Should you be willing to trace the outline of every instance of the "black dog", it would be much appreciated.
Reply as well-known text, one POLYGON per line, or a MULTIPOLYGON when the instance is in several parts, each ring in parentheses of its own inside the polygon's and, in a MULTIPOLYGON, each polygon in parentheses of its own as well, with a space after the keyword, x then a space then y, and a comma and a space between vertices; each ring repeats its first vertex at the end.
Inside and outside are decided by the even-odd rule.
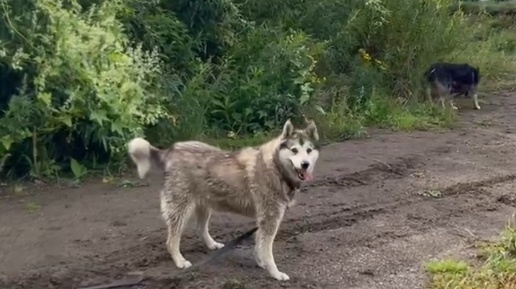
POLYGON ((473 97, 475 108, 480 109, 478 102, 477 89, 480 79, 479 68, 467 64, 443 63, 433 63, 425 72, 425 77, 430 86, 428 93, 430 99, 439 98, 444 109, 445 106, 445 99, 448 99, 452 108, 457 109, 453 102, 453 99, 461 95, 468 97, 472 95, 473 97))

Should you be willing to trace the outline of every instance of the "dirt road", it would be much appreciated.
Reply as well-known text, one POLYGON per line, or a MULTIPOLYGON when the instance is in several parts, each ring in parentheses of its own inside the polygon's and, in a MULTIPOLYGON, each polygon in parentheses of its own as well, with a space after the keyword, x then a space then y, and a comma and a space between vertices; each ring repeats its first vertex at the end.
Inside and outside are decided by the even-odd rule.
MULTIPOLYGON (((434 257, 453 256, 471 257, 470 245, 475 240, 497 236, 516 206, 516 157, 516 98, 507 92, 490 96, 480 111, 462 110, 460 127, 443 133, 429 132, 402 133, 372 132, 370 138, 325 146, 315 176, 316 180, 307 186, 299 197, 297 205, 288 211, 275 243, 275 256, 279 269, 290 275, 291 281, 281 283, 271 279, 265 271, 256 267, 251 254, 252 239, 219 260, 181 279, 171 278, 177 271, 165 249, 165 227, 159 216, 158 193, 161 182, 158 176, 151 187, 124 188, 105 184, 92 184, 73 189, 40 187, 28 195, 3 187, 0 202, 0 281, 5 283, 0 288, 73 288, 101 283, 125 276, 130 272, 141 271, 148 277, 144 284, 130 288, 245 288, 299 288, 361 288, 365 289, 420 288, 425 279, 423 264, 434 257)), ((215 215, 211 227, 212 234, 217 240, 226 242, 254 225, 252 220, 226 215, 215 215)), ((207 257, 207 250, 191 228, 185 234, 182 248, 184 256, 195 264, 207 257)))

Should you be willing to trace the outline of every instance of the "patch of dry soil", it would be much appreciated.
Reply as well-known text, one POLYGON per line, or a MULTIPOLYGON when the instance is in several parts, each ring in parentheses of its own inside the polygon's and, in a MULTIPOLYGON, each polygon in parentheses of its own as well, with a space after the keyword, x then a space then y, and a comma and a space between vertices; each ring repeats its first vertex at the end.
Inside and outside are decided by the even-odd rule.
MULTIPOLYGON (((179 278, 172 277, 178 272, 165 249, 165 226, 160 218, 158 197, 161 181, 157 176, 150 187, 122 188, 97 182, 73 189, 66 189, 41 185, 32 187, 33 193, 23 196, 13 195, 8 187, 0 187, 0 259, 0 288, 74 288, 108 282, 126 276, 131 272, 142 272, 147 279, 139 285, 125 288, 353 288, 373 289, 420 288, 425 278, 422 265, 431 258, 454 254, 467 254, 466 247, 474 240, 495 236, 503 227, 515 208, 516 165, 515 150, 516 99, 507 91, 491 97, 480 111, 460 110, 461 124, 459 128, 445 132, 390 133, 376 130, 369 139, 347 141, 324 147, 314 181, 305 187, 295 207, 288 211, 275 243, 275 256, 279 269, 290 275, 292 281, 278 282, 254 264, 251 249, 254 241, 249 240, 239 247, 195 272, 179 278), (442 192, 440 197, 433 192, 442 192)), ((253 226, 253 220, 221 214, 213 216, 211 230, 215 239, 226 242, 253 226)), ((189 228, 183 239, 182 250, 186 258, 195 263, 202 261, 209 253, 193 230, 189 228)))

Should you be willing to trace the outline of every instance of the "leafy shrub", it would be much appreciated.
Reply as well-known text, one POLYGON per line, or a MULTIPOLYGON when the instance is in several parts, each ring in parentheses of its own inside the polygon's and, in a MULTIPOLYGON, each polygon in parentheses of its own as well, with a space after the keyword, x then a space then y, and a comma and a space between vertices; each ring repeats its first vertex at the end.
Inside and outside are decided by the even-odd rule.
MULTIPOLYGON (((26 172, 25 163, 32 167, 31 175, 53 175, 62 167, 58 164, 69 162, 70 156, 81 160, 102 161, 102 157, 120 158, 118 154, 122 153, 124 143, 128 138, 140 133, 147 126, 167 117, 167 110, 161 105, 162 100, 156 85, 156 78, 159 74, 161 61, 155 52, 142 50, 140 46, 132 47, 119 22, 115 17, 121 7, 121 1, 110 1, 91 8, 87 13, 82 13, 81 8, 76 2, 66 3, 55 0, 38 0, 33 2, 33 11, 22 10, 18 12, 22 17, 17 20, 8 18, 10 13, 4 15, 7 24, 24 28, 2 49, 4 71, 23 75, 25 81, 16 94, 11 97, 4 115, 0 120, 0 133, 1 137, 0 156, 12 151, 12 156, 6 164, 26 172)), ((13 2, 3 0, 2 5, 10 8, 13 14, 13 2)))
POLYGON ((144 135, 157 145, 168 146, 171 141, 198 138, 211 139, 227 135, 242 144, 250 142, 242 139, 254 134, 256 140, 261 139, 287 119, 305 113, 317 119, 324 137, 338 140, 364 133, 364 125, 377 125, 405 129, 447 124, 450 117, 420 102, 422 73, 431 62, 449 60, 470 62, 478 65, 487 77, 496 77, 502 67, 508 68, 505 54, 514 51, 513 39, 487 28, 475 29, 475 25, 483 25, 484 17, 472 25, 460 9, 450 14, 451 0, 324 0, 320 1, 274 0, 182 0, 174 1, 40 0, 14 1, 0 0, 3 21, 0 32, 0 78, 8 85, 0 91, 0 174, 47 176, 72 169, 77 178, 85 177, 86 169, 121 168, 125 158, 124 143, 134 135, 144 135), (491 55, 493 51, 502 51, 495 57, 491 55))
POLYGON ((245 133, 256 133, 261 130, 270 130, 280 125, 283 121, 299 111, 299 106, 309 102, 313 86, 320 82, 313 70, 317 59, 323 50, 323 45, 314 43, 302 32, 290 31, 276 31, 264 25, 250 30, 241 40, 228 51, 228 56, 222 59, 221 71, 219 77, 222 83, 217 92, 209 98, 207 106, 209 122, 226 131, 232 131, 238 134, 245 133))

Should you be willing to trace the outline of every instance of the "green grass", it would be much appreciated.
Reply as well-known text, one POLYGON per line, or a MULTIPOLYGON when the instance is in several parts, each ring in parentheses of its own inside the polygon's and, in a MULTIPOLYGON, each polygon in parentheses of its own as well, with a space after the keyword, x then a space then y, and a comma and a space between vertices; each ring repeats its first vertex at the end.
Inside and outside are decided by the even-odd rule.
MULTIPOLYGON (((367 127, 376 127, 398 131, 426 130, 453 127, 456 120, 456 112, 449 109, 443 111, 439 105, 432 105, 425 103, 418 103, 416 102, 403 104, 398 101, 383 97, 384 98, 377 97, 372 99, 367 111, 357 112, 350 111, 346 105, 339 103, 333 103, 328 111, 323 114, 309 110, 305 112, 308 116, 316 121, 321 139, 322 144, 367 136, 367 127)), ((235 135, 220 137, 208 137, 200 139, 210 144, 218 146, 224 149, 237 149, 248 146, 255 146, 264 143, 277 136, 282 128, 278 128, 277 130, 266 133, 259 133, 252 136, 241 136, 235 135)))
POLYGON ((233 150, 249 146, 256 146, 266 142, 280 133, 279 129, 277 132, 271 132, 266 134, 264 133, 257 134, 253 136, 247 136, 243 137, 235 136, 231 137, 211 138, 205 138, 201 140, 208 143, 219 147, 223 149, 233 150))
POLYGON ((512 1, 505 1, 501 2, 495 1, 485 1, 481 2, 479 1, 472 2, 474 1, 465 1, 460 4, 456 4, 452 6, 452 10, 454 11, 460 8, 463 12, 467 14, 486 13, 491 15, 512 14, 516 14, 516 2, 512 1))
POLYGON ((387 98, 375 100, 375 105, 368 117, 368 125, 374 125, 398 131, 424 130, 442 127, 451 127, 454 123, 456 119, 456 113, 450 109, 443 110, 439 104, 430 104, 422 102, 401 103, 400 101, 391 100, 387 98))
POLYGON ((498 241, 491 243, 485 243, 478 246, 480 252, 478 255, 481 260, 481 264, 476 266, 464 261, 448 259, 429 262, 426 267, 426 270, 429 275, 429 283, 427 288, 432 289, 512 289, 516 288, 516 231, 513 225, 509 225, 504 231, 498 241))
POLYGON ((470 265, 465 262, 448 259, 440 261, 434 261, 427 264, 426 268, 429 273, 434 274, 462 274, 467 273, 470 269, 470 265))
POLYGON ((42 206, 32 201, 29 201, 26 205, 26 210, 31 213, 34 213, 40 210, 41 207, 42 206))

